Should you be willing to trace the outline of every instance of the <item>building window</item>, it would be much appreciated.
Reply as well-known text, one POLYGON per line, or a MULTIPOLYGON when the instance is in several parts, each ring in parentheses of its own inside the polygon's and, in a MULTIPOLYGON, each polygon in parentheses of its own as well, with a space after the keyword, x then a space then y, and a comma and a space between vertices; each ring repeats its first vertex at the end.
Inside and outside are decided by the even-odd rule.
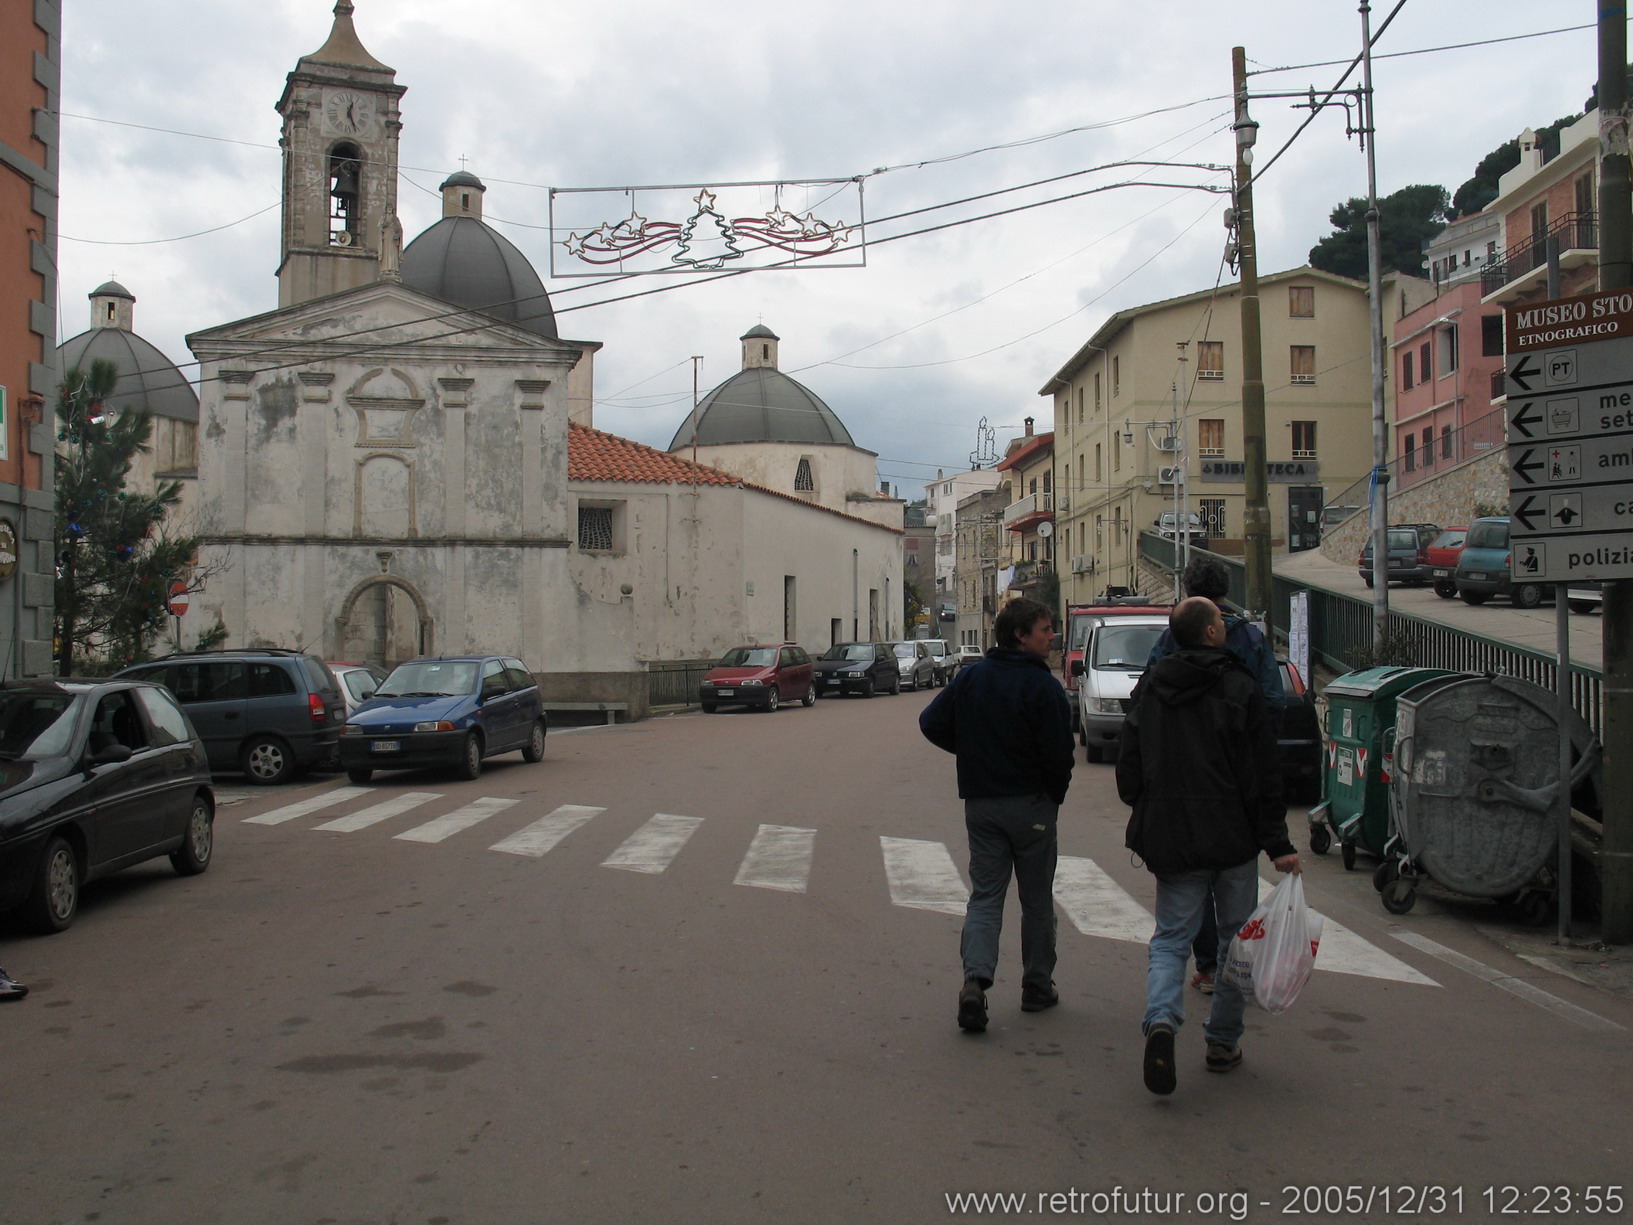
POLYGON ((1102 462, 1102 444, 1096 442, 1094 452, 1094 478, 1097 483, 1103 479, 1102 462))
POLYGON ((1197 375, 1200 380, 1222 380, 1224 376, 1223 341, 1200 341, 1198 348, 1198 362, 1197 375))
POLYGON ((1455 324, 1439 330, 1440 369, 1442 377, 1457 371, 1459 364, 1458 330, 1455 324))
POLYGON ((1409 432, 1404 435, 1404 457, 1403 461, 1404 471, 1409 472, 1415 471, 1416 465, 1415 443, 1416 435, 1409 432))
POLYGON ((1314 318, 1314 286, 1291 286, 1289 290, 1289 316, 1295 318, 1314 318))
POLYGON ((1594 175, 1591 170, 1577 179, 1574 185, 1576 211, 1579 215, 1593 213, 1596 208, 1596 195, 1594 185, 1594 175))
POLYGON ((1112 359, 1112 382, 1111 395, 1114 397, 1120 394, 1120 357, 1114 356, 1112 359))
POLYGON ((1427 428, 1422 431, 1421 450, 1421 455, 1423 466, 1428 467, 1432 465, 1434 459, 1433 434, 1433 428, 1427 428))
POLYGON ((1210 541, 1221 539, 1226 535, 1226 504, 1224 498, 1201 498, 1199 502, 1199 513, 1205 533, 1210 541))
POLYGON ((1077 408, 1077 423, 1079 426, 1083 425, 1085 420, 1084 403, 1084 392, 1083 388, 1079 387, 1076 392, 1077 408))
POLYGON ((1418 366, 1419 382, 1424 383, 1430 383, 1433 377, 1431 360, 1431 342, 1426 340, 1421 345, 1418 351, 1418 366))
POLYGON ((590 506, 580 505, 578 512, 578 548, 587 551, 611 551, 614 546, 614 508, 607 506, 590 506))
POLYGON ((1546 234, 1548 227, 1548 205, 1545 199, 1532 206, 1530 211, 1531 223, 1531 235, 1534 240, 1539 240, 1546 234))
POLYGON ((1441 428, 1441 458, 1444 460, 1452 458, 1453 451, 1452 434, 1452 428, 1449 424, 1441 428))
POLYGON ((814 479, 809 457, 802 457, 798 463, 795 478, 794 485, 795 491, 814 491, 814 479))
POLYGON ((1095 409, 1098 411, 1101 406, 1101 374, 1097 372, 1093 377, 1094 396, 1093 399, 1095 409))
POLYGON ((1414 385, 1414 355, 1412 351, 1408 350, 1402 354, 1402 390, 1410 390, 1414 385))
POLYGON ((1225 452, 1224 430, 1225 424, 1224 419, 1198 419, 1198 453, 1203 456, 1223 456, 1225 452))
POLYGON ((1503 317, 1500 313, 1481 317, 1482 356, 1502 356, 1504 352, 1504 340, 1503 317))
POLYGON ((1317 423, 1313 421, 1292 421, 1291 425, 1292 447, 1291 453, 1293 458, 1300 459, 1315 458, 1317 454, 1316 443, 1316 431, 1317 423))
POLYGON ((1315 369, 1315 347, 1306 345, 1290 345, 1290 376, 1292 384, 1314 384, 1316 380, 1315 369))

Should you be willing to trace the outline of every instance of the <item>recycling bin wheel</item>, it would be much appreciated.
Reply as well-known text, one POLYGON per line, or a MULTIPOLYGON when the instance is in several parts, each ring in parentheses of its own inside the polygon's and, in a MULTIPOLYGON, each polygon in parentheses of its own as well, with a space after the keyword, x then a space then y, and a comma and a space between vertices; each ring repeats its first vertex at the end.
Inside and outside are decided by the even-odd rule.
POLYGON ((1414 907, 1416 888, 1415 882, 1398 877, 1388 883, 1381 895, 1382 904, 1385 910, 1392 914, 1401 915, 1408 913, 1414 907))
POLYGON ((1332 839, 1330 831, 1324 826, 1311 826, 1309 844, 1312 852, 1318 855, 1324 855, 1329 851, 1332 839))
POLYGON ((1343 840, 1340 845, 1343 865, 1346 871, 1354 870, 1357 853, 1356 844, 1351 840, 1343 840))
POLYGON ((1373 874, 1372 881, 1375 891, 1382 893, 1392 880, 1398 876, 1398 871, 1393 861, 1386 860, 1378 865, 1373 874))

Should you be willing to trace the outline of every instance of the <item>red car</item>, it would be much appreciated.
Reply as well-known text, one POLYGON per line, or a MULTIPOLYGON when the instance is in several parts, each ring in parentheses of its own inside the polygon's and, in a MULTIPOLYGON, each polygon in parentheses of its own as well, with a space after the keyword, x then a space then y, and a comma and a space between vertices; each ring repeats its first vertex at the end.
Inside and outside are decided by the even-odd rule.
POLYGON ((798 701, 808 707, 815 705, 817 696, 811 658, 798 644, 784 643, 775 645, 750 645, 734 647, 725 653, 718 666, 709 671, 700 686, 700 704, 704 713, 713 713, 722 705, 743 705, 775 712, 783 701, 798 701))
POLYGON ((1455 598, 1457 594, 1454 577, 1459 558, 1463 550, 1468 529, 1466 525, 1444 528, 1427 547, 1426 554, 1431 571, 1431 579, 1435 593, 1442 598, 1448 599, 1455 598))

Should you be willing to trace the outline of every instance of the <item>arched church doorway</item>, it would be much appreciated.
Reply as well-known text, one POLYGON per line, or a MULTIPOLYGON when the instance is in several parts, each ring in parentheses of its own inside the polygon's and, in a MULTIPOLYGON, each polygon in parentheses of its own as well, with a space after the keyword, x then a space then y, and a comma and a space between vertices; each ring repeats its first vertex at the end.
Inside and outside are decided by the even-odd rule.
POLYGON ((379 576, 365 581, 349 595, 340 618, 340 658, 376 664, 388 670, 409 659, 432 653, 434 627, 423 599, 411 584, 390 576, 379 576))

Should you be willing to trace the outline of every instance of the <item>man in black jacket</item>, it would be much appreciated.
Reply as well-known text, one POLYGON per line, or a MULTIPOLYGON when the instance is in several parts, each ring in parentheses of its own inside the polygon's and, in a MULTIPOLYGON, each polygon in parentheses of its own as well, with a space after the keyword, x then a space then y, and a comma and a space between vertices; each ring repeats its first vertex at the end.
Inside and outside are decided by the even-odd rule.
POLYGON ((933 744, 956 755, 959 795, 964 799, 972 888, 961 939, 964 980, 958 1002, 958 1025, 968 1032, 983 1032, 987 1024, 986 990, 992 986, 997 965, 1004 903, 1012 873, 1015 878, 1022 908, 1022 1010, 1039 1011, 1059 1003, 1052 976, 1056 960, 1056 923, 1052 891, 1057 859, 1056 817, 1068 787, 1074 760, 1069 708, 1062 685, 1049 670, 1046 661, 1053 633, 1053 613, 1039 602, 1021 597, 1004 605, 993 622, 997 645, 975 664, 964 667, 920 716, 921 731, 933 744))
MULTIPOLYGON (((1225 649, 1226 625, 1220 609, 1208 599, 1194 596, 1176 606, 1169 621, 1179 650, 1159 660, 1142 675, 1126 722, 1116 774, 1120 796, 1133 808, 1125 842, 1157 877, 1156 927, 1149 946, 1144 1073, 1147 1088, 1163 1095, 1175 1089, 1174 1034, 1183 1021, 1184 968, 1211 888, 1217 908, 1221 963, 1228 943, 1257 905, 1257 858, 1262 850, 1283 873, 1301 870, 1287 833, 1275 733, 1256 679, 1225 649)), ((1207 1070, 1223 1073, 1240 1064, 1245 1000, 1233 984, 1220 980, 1205 1027, 1207 1070)))

